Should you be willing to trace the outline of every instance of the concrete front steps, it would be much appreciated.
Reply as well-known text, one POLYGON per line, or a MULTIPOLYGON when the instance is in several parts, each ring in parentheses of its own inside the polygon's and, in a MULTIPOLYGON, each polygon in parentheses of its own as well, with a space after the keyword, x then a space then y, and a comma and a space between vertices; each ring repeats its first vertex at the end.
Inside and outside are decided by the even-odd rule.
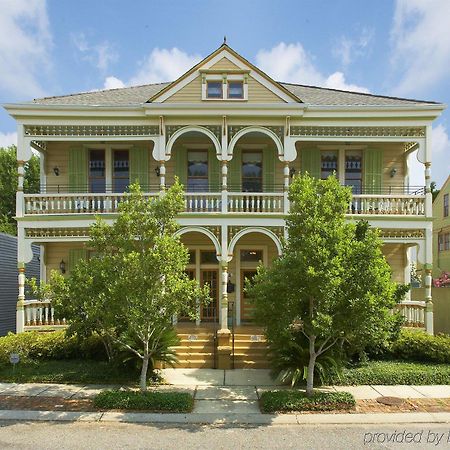
POLYGON ((235 333, 234 338, 234 368, 237 369, 249 368, 260 369, 264 369, 269 368, 269 365, 267 357, 267 344, 264 335, 252 333, 241 333, 235 333))
POLYGON ((178 363, 175 368, 214 368, 214 346, 215 344, 213 332, 202 332, 194 331, 191 333, 178 333, 180 340, 179 346, 173 347, 178 358, 178 363))

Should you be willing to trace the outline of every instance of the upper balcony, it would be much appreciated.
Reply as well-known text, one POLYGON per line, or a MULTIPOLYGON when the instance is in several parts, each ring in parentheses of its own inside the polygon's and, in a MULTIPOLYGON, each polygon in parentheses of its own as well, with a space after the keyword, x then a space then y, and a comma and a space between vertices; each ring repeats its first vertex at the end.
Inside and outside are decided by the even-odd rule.
POLYGON ((148 198, 154 197, 173 183, 176 175, 185 187, 185 215, 221 214, 263 216, 284 216, 289 210, 287 192, 292 176, 304 171, 323 179, 335 172, 341 183, 352 187, 353 197, 347 212, 350 217, 359 216, 384 216, 427 217, 425 190, 423 186, 407 186, 407 151, 403 143, 372 142, 361 144, 334 142, 295 142, 296 158, 288 161, 281 144, 282 136, 275 127, 267 127, 267 135, 258 129, 239 136, 240 130, 231 140, 226 154, 219 145, 220 130, 210 127, 207 132, 187 131, 177 136, 183 129, 173 132, 163 150, 156 151, 154 141, 86 142, 60 141, 47 143, 43 156, 41 179, 41 193, 18 195, 17 217, 27 217, 64 215, 69 218, 74 216, 117 213, 118 205, 127 199, 126 189, 128 184, 137 180, 148 198))

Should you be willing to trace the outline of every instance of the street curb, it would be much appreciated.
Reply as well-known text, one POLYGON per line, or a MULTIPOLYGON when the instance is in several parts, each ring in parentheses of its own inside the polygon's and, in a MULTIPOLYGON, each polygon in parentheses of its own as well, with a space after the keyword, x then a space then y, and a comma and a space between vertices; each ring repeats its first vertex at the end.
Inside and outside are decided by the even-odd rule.
POLYGON ((225 425, 299 425, 322 424, 383 424, 388 425, 404 423, 450 423, 450 413, 446 412, 440 413, 429 413, 425 412, 411 413, 330 414, 281 414, 275 415, 251 413, 246 414, 232 413, 227 414, 215 413, 193 413, 187 414, 155 413, 108 412, 41 411, 27 410, 0 410, 0 420, 21 421, 87 422, 108 422, 162 424, 202 424, 225 425))

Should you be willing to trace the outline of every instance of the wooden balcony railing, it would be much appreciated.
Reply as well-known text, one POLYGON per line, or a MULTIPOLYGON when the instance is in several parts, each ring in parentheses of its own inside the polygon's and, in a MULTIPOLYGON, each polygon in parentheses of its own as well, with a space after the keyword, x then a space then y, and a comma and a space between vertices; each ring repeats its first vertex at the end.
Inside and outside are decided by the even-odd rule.
MULTIPOLYGON (((198 192, 185 194, 185 213, 218 213, 243 214, 247 213, 264 214, 280 214, 287 213, 287 194, 282 192, 269 193, 223 192, 198 192)), ((119 204, 127 199, 128 193, 114 193, 48 194, 24 194, 23 214, 26 216, 64 214, 101 214, 116 213, 119 204)), ((425 216, 425 195, 401 194, 371 195, 363 194, 361 195, 354 195, 347 211, 348 215, 388 215, 425 216)), ((144 196, 149 199, 157 197, 159 192, 145 193, 144 196)))

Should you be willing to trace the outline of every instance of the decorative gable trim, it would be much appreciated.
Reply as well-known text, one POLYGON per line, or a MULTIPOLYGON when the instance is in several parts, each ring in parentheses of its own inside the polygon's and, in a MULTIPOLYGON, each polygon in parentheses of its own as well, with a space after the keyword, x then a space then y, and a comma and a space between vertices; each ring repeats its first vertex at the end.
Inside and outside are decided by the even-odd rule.
MULTIPOLYGON (((282 100, 288 103, 302 103, 300 99, 255 66, 251 64, 225 44, 217 50, 154 96, 147 102, 159 103, 163 102, 190 83, 204 72, 208 70, 223 58, 226 58, 242 70, 248 73, 254 79, 277 96, 282 100)), ((222 73, 227 72, 227 70, 223 70, 222 73)))

